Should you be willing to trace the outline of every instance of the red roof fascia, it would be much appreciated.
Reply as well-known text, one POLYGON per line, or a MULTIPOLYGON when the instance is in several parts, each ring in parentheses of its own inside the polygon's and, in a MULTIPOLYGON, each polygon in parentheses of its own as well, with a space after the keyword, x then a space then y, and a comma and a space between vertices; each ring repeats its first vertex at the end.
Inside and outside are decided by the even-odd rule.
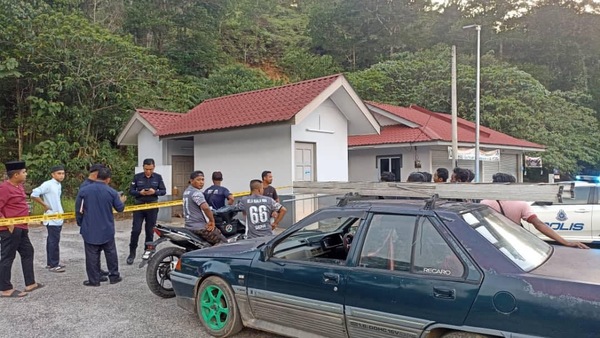
POLYGON ((184 134, 262 124, 287 121, 291 119, 342 75, 333 75, 277 87, 253 91, 206 100, 191 110, 182 118, 175 121, 158 132, 159 136, 179 134, 184 134))
MULTIPOLYGON (((422 107, 414 105, 407 108, 373 102, 368 102, 369 104, 412 122, 420 125, 420 128, 405 128, 420 130, 418 133, 399 128, 394 129, 389 126, 383 127, 380 135, 353 136, 349 137, 349 146, 371 145, 395 143, 406 143, 432 141, 446 141, 451 142, 452 136, 451 116, 448 114, 432 112, 422 107), (398 133, 407 133, 407 135, 391 135, 398 133), (389 142, 393 139, 398 140, 398 142, 389 142), (426 135, 428 139, 423 139, 422 135, 426 135)), ((480 143, 486 144, 503 145, 520 147, 539 148, 543 150, 544 146, 531 142, 515 138, 480 125, 480 143)), ((471 143, 475 141, 475 124, 459 117, 458 122, 458 142, 471 143)))

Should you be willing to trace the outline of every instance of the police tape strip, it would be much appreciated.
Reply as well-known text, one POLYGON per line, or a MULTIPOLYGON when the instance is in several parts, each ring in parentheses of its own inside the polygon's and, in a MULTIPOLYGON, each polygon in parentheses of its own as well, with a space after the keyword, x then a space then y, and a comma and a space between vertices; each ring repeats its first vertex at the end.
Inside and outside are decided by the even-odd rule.
MULTIPOLYGON (((29 216, 6 218, 0 218, 0 226, 4 226, 36 222, 41 222, 60 219, 66 220, 69 219, 75 219, 75 212, 69 212, 67 213, 48 214, 29 216)), ((182 205, 182 200, 176 200, 174 201, 166 201, 151 203, 126 206, 123 212, 129 212, 166 207, 170 207, 182 205)), ((249 195, 250 191, 248 191, 231 194, 235 197, 239 197, 249 195)), ((275 189, 284 189, 292 186, 285 186, 283 187, 278 187, 275 189)))

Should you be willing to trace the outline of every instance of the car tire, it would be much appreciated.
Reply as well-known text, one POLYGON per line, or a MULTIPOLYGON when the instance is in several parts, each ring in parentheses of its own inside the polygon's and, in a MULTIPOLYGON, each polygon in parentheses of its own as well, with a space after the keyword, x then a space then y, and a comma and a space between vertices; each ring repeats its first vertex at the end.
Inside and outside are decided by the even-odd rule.
POLYGON ((243 325, 236 300, 232 289, 227 282, 220 278, 215 276, 210 276, 201 283, 196 296, 196 304, 198 317, 203 325, 212 336, 217 337, 229 337, 238 333, 243 329, 243 325))
POLYGON ((170 247, 159 250, 150 260, 146 272, 146 278, 147 284, 152 293, 162 298, 172 298, 176 296, 170 280, 171 266, 171 261, 178 259, 185 253, 185 250, 177 247, 170 247))
POLYGON ((443 338, 491 338, 489 337, 491 336, 474 333, 461 331, 453 331, 446 333, 441 336, 443 338))

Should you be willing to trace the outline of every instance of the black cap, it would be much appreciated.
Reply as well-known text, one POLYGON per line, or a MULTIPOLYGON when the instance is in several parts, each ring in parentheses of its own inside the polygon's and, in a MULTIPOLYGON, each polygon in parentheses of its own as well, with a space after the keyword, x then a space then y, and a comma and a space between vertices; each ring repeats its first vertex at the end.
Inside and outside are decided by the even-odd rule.
POLYGON ((57 171, 65 170, 64 166, 62 165, 58 165, 51 167, 50 172, 53 173, 57 171))
POLYGON ((11 161, 5 163, 6 169, 7 172, 11 171, 16 170, 26 169, 26 165, 25 161, 11 161))
POLYGON ((91 165, 89 169, 89 172, 92 173, 96 171, 98 171, 103 168, 105 168, 105 165, 98 163, 91 165))

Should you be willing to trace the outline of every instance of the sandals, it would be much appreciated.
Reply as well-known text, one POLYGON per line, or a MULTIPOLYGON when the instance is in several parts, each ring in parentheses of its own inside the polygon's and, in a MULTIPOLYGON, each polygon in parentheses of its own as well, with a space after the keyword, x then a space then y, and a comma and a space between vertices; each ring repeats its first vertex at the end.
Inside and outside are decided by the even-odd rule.
POLYGON ((14 289, 12 293, 8 295, 0 294, 0 297, 3 298, 21 298, 29 295, 25 292, 14 289))
POLYGON ((45 284, 39 283, 37 283, 36 286, 28 290, 29 289, 26 289, 23 291, 28 293, 42 288, 45 287, 45 284))

